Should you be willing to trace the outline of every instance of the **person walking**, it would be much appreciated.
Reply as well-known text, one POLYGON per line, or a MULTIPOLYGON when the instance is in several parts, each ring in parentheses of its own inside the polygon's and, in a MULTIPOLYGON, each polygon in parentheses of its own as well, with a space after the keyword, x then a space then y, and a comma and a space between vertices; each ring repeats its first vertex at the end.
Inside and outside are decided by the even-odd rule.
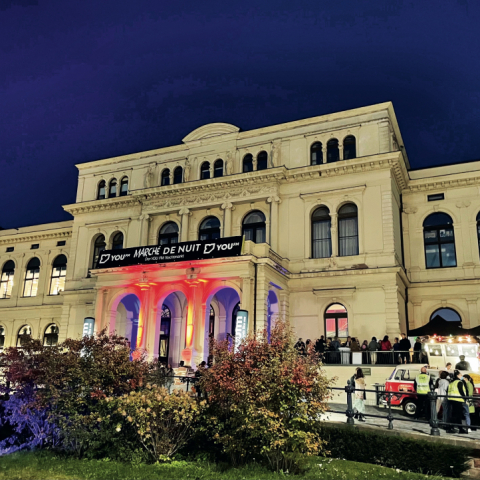
POLYGON ((443 409, 442 414, 442 419, 443 423, 448 423, 449 414, 448 401, 448 396, 447 396, 449 384, 448 378, 448 374, 446 371, 442 371, 439 378, 437 379, 435 387, 436 387, 437 399, 437 415, 440 411, 440 407, 443 409))
POLYGON ((457 363, 455 367, 456 370, 469 371, 471 371, 471 367, 469 362, 465 360, 465 356, 463 355, 459 356, 460 362, 457 363))
POLYGON ((361 368, 357 368, 355 376, 355 382, 354 403, 353 407, 355 412, 355 418, 362 422, 365 422, 365 395, 366 385, 363 372, 361 368))
POLYGON ((411 343, 409 339, 407 338, 405 333, 402 333, 400 343, 399 341, 401 356, 401 363, 410 364, 410 353, 411 343))
MULTIPOLYGON (((462 375, 460 371, 456 369, 454 372, 454 379, 450 384, 448 390, 449 412, 450 414, 449 419, 449 423, 457 424, 460 426, 459 431, 460 434, 466 434, 469 432, 460 424, 462 424, 464 409, 463 405, 465 402, 466 391, 465 384, 462 380, 462 375)), ((453 425, 449 425, 446 431, 448 433, 457 433, 453 425)))
POLYGON ((373 336, 368 346, 368 350, 370 355, 372 365, 373 364, 375 364, 377 360, 376 355, 378 354, 374 353, 378 350, 378 347, 377 338, 373 336))
POLYGON ((424 416, 428 421, 430 418, 429 412, 430 413, 428 393, 430 392, 430 388, 433 384, 433 380, 431 376, 427 373, 427 368, 422 366, 421 373, 414 379, 414 389, 417 395, 417 406, 414 417, 417 421, 420 417, 424 416))

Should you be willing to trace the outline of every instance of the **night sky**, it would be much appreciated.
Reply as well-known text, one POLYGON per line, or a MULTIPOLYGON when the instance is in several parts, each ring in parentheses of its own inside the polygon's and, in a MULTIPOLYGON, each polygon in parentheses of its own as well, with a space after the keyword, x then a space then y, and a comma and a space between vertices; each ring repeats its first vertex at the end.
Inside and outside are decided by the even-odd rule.
POLYGON ((227 122, 246 130, 388 101, 393 101, 412 168, 470 160, 480 157, 480 1, 476 0, 422 0, 248 1, 82 0, 0 0, 0 227, 9 228, 70 219, 60 206, 75 202, 78 163, 178 144, 187 133, 208 122, 227 122))

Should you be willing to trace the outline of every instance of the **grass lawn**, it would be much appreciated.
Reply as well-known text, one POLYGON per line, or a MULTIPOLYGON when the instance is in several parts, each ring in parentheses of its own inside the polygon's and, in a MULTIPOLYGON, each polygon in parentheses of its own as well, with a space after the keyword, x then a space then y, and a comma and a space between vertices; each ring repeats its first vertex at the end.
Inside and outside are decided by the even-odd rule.
POLYGON ((251 465, 239 468, 227 468, 210 463, 178 461, 168 464, 146 465, 133 465, 110 461, 79 460, 62 458, 46 453, 17 453, 0 458, 0 480, 85 480, 90 479, 97 480, 182 480, 186 479, 199 480, 270 480, 283 478, 335 480, 346 479, 351 480, 378 479, 382 478, 411 480, 441 478, 405 472, 398 472, 392 469, 366 464, 340 460, 333 460, 316 457, 309 459, 308 470, 302 475, 287 475, 274 473, 258 465, 251 465))

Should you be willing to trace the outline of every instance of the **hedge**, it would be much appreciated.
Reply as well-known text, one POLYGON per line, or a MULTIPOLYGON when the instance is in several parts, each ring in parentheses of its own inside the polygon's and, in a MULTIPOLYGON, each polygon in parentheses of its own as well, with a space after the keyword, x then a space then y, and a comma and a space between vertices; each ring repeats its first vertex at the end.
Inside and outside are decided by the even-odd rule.
POLYGON ((326 447, 332 458, 339 458, 351 461, 381 465, 387 467, 424 474, 458 477, 469 468, 467 462, 473 453, 473 449, 436 442, 432 442, 384 434, 379 434, 354 428, 338 428, 321 425, 320 429, 322 438, 328 442, 326 447))

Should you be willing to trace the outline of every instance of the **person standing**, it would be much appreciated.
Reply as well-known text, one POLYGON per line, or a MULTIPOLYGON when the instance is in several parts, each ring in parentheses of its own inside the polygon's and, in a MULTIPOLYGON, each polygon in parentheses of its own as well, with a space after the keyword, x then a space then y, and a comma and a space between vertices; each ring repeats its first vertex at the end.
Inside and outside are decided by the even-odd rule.
POLYGON ((428 393, 430 392, 430 388, 433 384, 433 380, 427 372, 427 368, 422 366, 421 373, 414 379, 414 389, 417 395, 417 407, 415 413, 415 419, 419 419, 421 416, 425 416, 428 421, 430 417, 429 413, 430 411, 428 393))
MULTIPOLYGON (((449 423, 452 423, 460 425, 459 434, 465 434, 469 432, 461 425, 463 417, 464 407, 466 393, 465 385, 462 379, 462 375, 459 370, 454 370, 454 379, 449 386, 448 391, 449 413, 450 411, 449 423)), ((449 425, 447 429, 447 433, 457 433, 453 425, 449 425)))
POLYGON ((355 388, 354 397, 354 403, 353 407, 355 412, 355 418, 362 422, 365 422, 365 393, 366 385, 363 372, 361 368, 357 368, 354 377, 355 388))
POLYGON ((420 337, 417 337, 414 346, 414 350, 413 363, 421 363, 421 354, 422 346, 420 337))
POLYGON ((364 340, 362 346, 361 344, 362 358, 362 363, 365 364, 369 364, 371 363, 369 358, 368 347, 368 341, 366 340, 364 340))
POLYGON ((410 364, 410 353, 411 343, 409 339, 407 338, 405 333, 402 333, 400 343, 399 341, 401 355, 402 365, 403 363, 407 364, 410 364))
POLYGON ((297 350, 298 354, 303 355, 305 354, 305 344, 302 339, 300 337, 294 346, 295 349, 297 350))
POLYGON ((400 352, 400 345, 398 337, 395 337, 393 347, 393 363, 395 364, 399 364, 404 363, 401 361, 400 352))
POLYGON ((333 357, 334 357, 333 363, 337 363, 337 364, 341 363, 340 350, 341 344, 339 340, 338 336, 335 336, 333 341, 332 344, 335 353, 333 353, 333 357))
POLYGON ((391 355, 387 353, 391 351, 392 350, 392 346, 388 336, 386 335, 385 335, 382 342, 381 343, 381 349, 383 353, 382 354, 383 358, 381 363, 392 363, 391 360, 391 355))
POLYGON ((171 392, 171 388, 174 382, 174 371, 171 364, 168 364, 167 368, 165 370, 165 375, 166 379, 165 384, 169 394, 171 392))
POLYGON ((372 337, 372 338, 368 346, 369 356, 370 354, 371 359, 371 363, 374 364, 376 363, 376 355, 378 354, 374 353, 378 350, 378 345, 376 337, 372 337))
POLYGON ((447 377, 449 381, 453 381, 454 370, 451 363, 447 363, 445 368, 443 371, 447 372, 447 377))
POLYGON ((446 371, 442 371, 436 383, 437 401, 437 415, 442 407, 443 410, 442 415, 442 419, 443 423, 447 423, 449 418, 448 397, 447 395, 448 391, 449 383, 448 378, 447 380, 448 375, 446 371))
POLYGON ((473 379, 470 375, 466 374, 463 378, 467 388, 467 393, 468 397, 470 397, 467 401, 469 413, 470 423, 471 427, 472 425, 472 430, 477 430, 476 426, 478 426, 478 424, 475 413, 475 403, 473 398, 475 393, 475 387, 473 379))
POLYGON ((465 360, 465 356, 463 355, 459 356, 460 362, 457 363, 455 367, 456 370, 469 371, 471 371, 471 367, 469 362, 465 360))

